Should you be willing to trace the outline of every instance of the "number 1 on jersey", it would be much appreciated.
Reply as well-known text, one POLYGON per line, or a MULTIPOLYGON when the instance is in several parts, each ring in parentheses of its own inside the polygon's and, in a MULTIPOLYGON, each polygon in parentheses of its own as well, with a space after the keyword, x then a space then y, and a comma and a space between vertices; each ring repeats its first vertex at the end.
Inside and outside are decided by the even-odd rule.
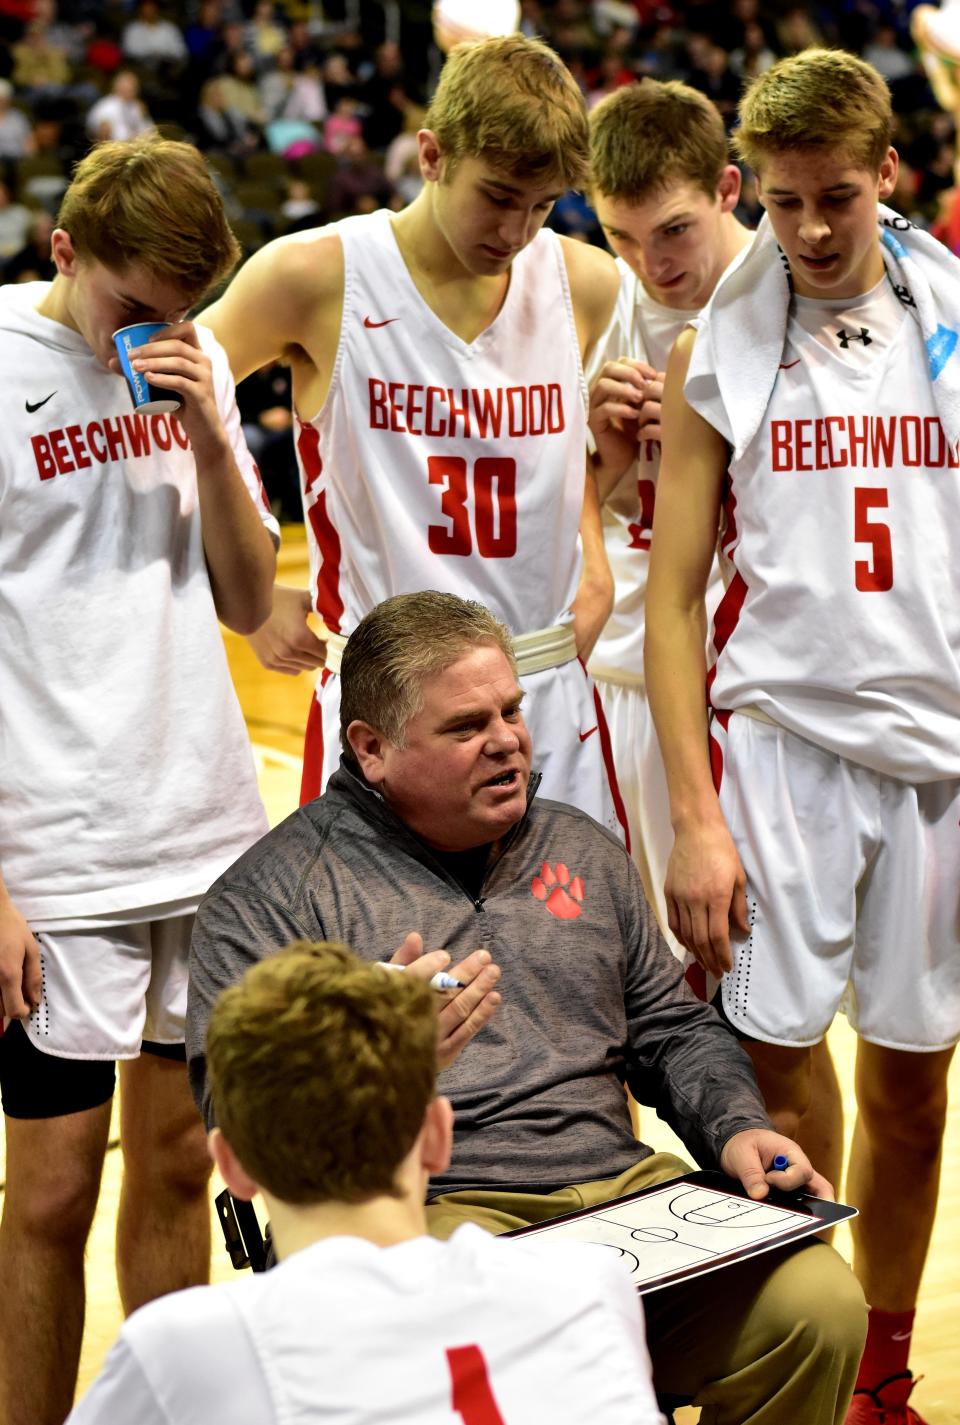
POLYGON ((452 1390, 451 1402, 453 1410, 459 1414, 464 1425, 505 1425, 490 1384, 485 1357, 477 1344, 447 1348, 446 1352, 451 1376, 452 1390))
POLYGON ((855 542, 869 544, 872 549, 872 561, 855 560, 855 584, 858 591, 867 592, 885 592, 893 588, 892 550, 891 533, 888 525, 871 521, 869 517, 871 510, 889 507, 888 489, 856 487, 854 491, 855 507, 855 542))
MULTIPOLYGON (((517 550, 516 463, 512 458, 481 457, 475 461, 473 471, 473 520, 477 551, 483 558, 510 558, 517 550)), ((428 546, 431 552, 443 555, 469 556, 473 549, 469 503, 468 469, 466 458, 451 455, 428 457, 428 480, 430 484, 444 486, 440 504, 442 514, 450 521, 449 526, 428 525, 428 546)))

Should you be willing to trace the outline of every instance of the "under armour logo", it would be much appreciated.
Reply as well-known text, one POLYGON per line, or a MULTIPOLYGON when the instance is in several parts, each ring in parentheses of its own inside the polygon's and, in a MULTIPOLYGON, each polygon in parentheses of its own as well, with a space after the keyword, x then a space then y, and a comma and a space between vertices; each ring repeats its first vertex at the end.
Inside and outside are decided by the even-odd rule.
POLYGON ((869 335, 869 330, 861 326, 859 334, 848 334, 843 327, 836 334, 843 349, 848 349, 851 340, 855 341, 860 340, 864 346, 871 344, 873 339, 869 335))

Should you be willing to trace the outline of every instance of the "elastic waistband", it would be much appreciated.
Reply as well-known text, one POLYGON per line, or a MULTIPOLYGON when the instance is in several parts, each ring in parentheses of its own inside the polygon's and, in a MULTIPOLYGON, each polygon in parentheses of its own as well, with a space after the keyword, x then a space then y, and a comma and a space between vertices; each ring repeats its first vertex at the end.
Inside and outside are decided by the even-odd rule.
POLYGON ((758 707, 754 705, 743 705, 733 710, 733 715, 743 715, 773 727, 777 727, 784 731, 783 726, 758 707))
MULTIPOLYGON (((514 637, 513 646, 519 676, 531 674, 562 665, 577 658, 576 640, 571 625, 559 625, 531 631, 514 637)), ((326 668, 335 675, 340 673, 343 651, 347 642, 346 637, 332 632, 326 632, 326 668)))

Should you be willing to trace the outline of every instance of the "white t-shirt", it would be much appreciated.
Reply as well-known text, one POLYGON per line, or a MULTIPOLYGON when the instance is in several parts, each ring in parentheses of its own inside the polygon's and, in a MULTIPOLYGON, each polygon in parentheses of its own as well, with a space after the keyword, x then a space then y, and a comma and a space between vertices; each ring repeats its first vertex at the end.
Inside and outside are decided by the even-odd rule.
POLYGON ((949 447, 935 407, 922 335, 886 280, 857 301, 794 304, 774 390, 757 434, 743 455, 730 466, 721 547, 730 579, 714 624, 718 656, 710 700, 718 711, 753 707, 780 725, 854 762, 910 783, 960 777, 960 572, 953 538, 960 525, 960 453, 949 447))
MULTIPOLYGON (((103 915, 199 897, 222 871, 266 830, 249 743, 225 657, 202 546, 195 462, 182 426, 168 415, 136 416, 124 379, 102 366, 79 333, 35 311, 48 286, 38 283, 0 289, 0 375, 8 395, 0 437, 0 865, 12 899, 36 929, 52 923, 85 924, 103 915)), ((226 356, 209 332, 196 328, 213 365, 216 399, 239 469, 270 533, 279 536, 242 435, 226 356)))
MULTIPOLYGON (((589 671, 597 678, 641 688, 644 684, 645 600, 657 482, 659 475, 661 449, 659 440, 641 440, 637 458, 625 472, 601 507, 605 546, 615 584, 614 607, 589 660, 589 671)), ((653 300, 625 261, 617 259, 621 289, 606 337, 598 344, 586 370, 588 385, 592 386, 604 364, 624 357, 645 362, 662 372, 679 333, 697 316, 697 312, 672 309, 653 300)), ((718 567, 714 562, 706 597, 709 616, 723 591, 718 567)))
POLYGON ((602 1246, 498 1239, 467 1223, 443 1243, 425 1236, 385 1249, 353 1237, 329 1238, 294 1254, 268 1273, 167 1296, 137 1312, 125 1323, 101 1375, 69 1418, 68 1425, 308 1425, 475 1425, 501 1418, 505 1425, 572 1425, 659 1425, 639 1297, 619 1259, 602 1246))

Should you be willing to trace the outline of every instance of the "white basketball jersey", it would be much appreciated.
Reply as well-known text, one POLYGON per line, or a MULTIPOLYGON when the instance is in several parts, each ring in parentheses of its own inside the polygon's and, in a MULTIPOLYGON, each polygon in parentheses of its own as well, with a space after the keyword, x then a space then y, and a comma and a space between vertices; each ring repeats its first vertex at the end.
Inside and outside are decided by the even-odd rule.
POLYGON ((935 408, 924 345, 917 323, 900 309, 887 282, 859 302, 827 304, 815 335, 808 303, 801 324, 792 314, 779 372, 759 433, 730 469, 722 549, 732 575, 714 623, 718 656, 710 699, 718 711, 752 707, 782 726, 850 760, 903 780, 920 782, 960 776, 960 570, 954 545, 960 522, 960 454, 948 445, 935 408))
MULTIPOLYGON (((602 513, 605 546, 615 583, 614 608, 588 664, 593 676, 626 685, 644 686, 645 599, 656 491, 660 464, 660 441, 644 440, 639 443, 637 460, 629 467, 604 503, 602 513)), ((627 264, 619 258, 620 290, 611 325, 592 358, 588 370, 588 385, 592 385, 604 363, 623 357, 643 361, 663 372, 676 338, 697 314, 668 308, 652 299, 627 264)), ((714 563, 706 596, 708 616, 712 614, 723 591, 718 564, 714 563)))
POLYGON ((389 595, 431 588, 477 599, 494 610, 515 634, 568 621, 580 571, 578 532, 583 497, 586 393, 561 246, 553 232, 543 231, 513 262, 507 294, 499 316, 471 343, 464 342, 440 321, 413 284, 394 237, 390 213, 382 211, 340 222, 346 277, 340 338, 329 394, 315 420, 297 422, 296 439, 311 546, 311 575, 315 606, 329 628, 347 635, 366 612, 389 595))

